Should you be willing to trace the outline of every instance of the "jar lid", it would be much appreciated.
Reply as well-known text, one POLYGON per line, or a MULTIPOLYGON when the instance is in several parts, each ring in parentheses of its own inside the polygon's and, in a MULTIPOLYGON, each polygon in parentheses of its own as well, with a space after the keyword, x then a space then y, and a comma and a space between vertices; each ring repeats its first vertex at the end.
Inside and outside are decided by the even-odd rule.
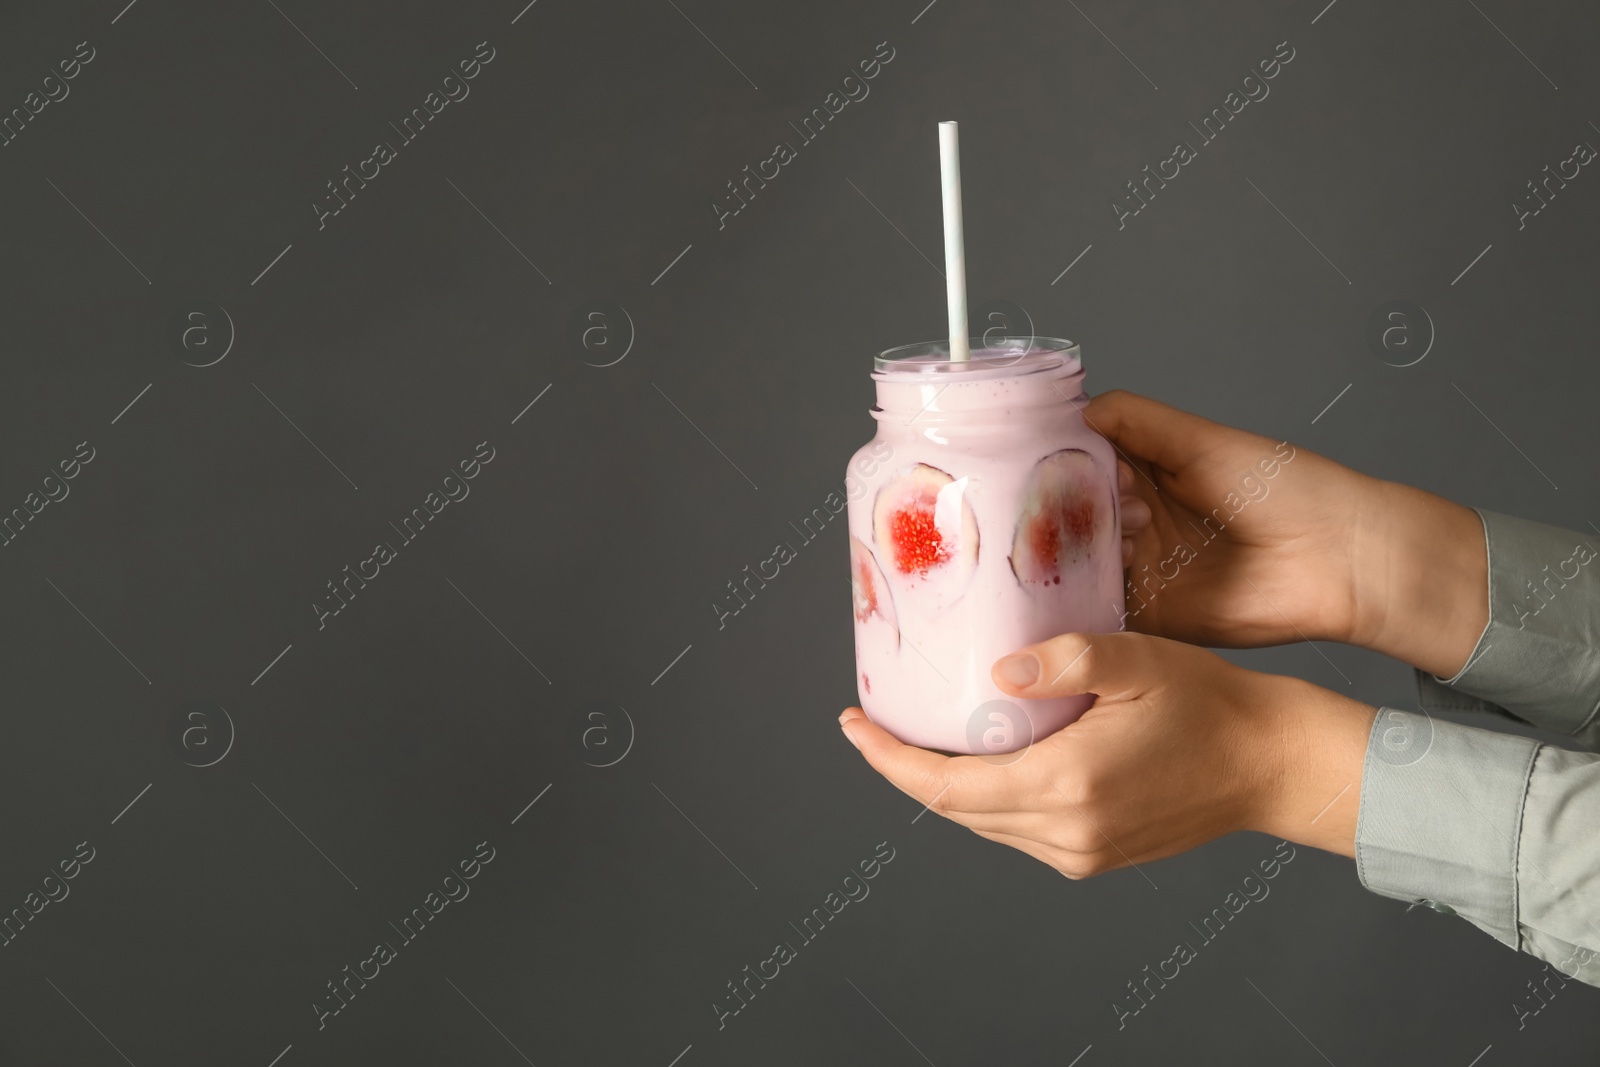
POLYGON ((951 359, 947 340, 901 346, 884 351, 874 357, 874 379, 951 379, 972 380, 1015 376, 1058 370, 1070 375, 1081 370, 1079 347, 1073 342, 1061 338, 990 334, 969 339, 970 359, 959 362, 951 359))

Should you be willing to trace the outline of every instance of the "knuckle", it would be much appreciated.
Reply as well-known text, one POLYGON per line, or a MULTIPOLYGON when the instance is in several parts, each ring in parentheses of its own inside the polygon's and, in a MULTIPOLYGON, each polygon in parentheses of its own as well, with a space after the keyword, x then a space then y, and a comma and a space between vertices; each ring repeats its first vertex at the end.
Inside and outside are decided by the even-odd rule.
POLYGON ((958 757, 948 762, 937 778, 937 784, 930 794, 938 793, 939 803, 935 810, 947 817, 955 817, 960 813, 976 813, 994 810, 999 796, 996 783, 985 775, 988 766, 974 757, 958 757))
POLYGON ((1093 771, 1085 768, 1078 768, 1067 774, 1056 777, 1052 783, 1054 790, 1066 803, 1069 815, 1079 820, 1093 814, 1089 809, 1091 804, 1098 799, 1099 791, 1095 784, 1096 776, 1093 771))
POLYGON ((1090 878, 1109 870, 1112 865, 1100 854, 1063 857, 1057 868, 1070 879, 1079 880, 1090 878))
POLYGON ((1066 827, 1062 835, 1062 847, 1069 852, 1080 855, 1093 852, 1101 846, 1100 834, 1085 820, 1080 819, 1066 827))
POLYGON ((1070 682, 1071 677, 1092 674, 1096 658, 1093 642, 1081 633, 1067 633, 1050 639, 1045 646, 1044 680, 1047 685, 1057 685, 1070 682))
POLYGON ((1096 767, 1087 769, 1078 775, 1075 782, 1078 804, 1087 816, 1095 818, 1098 823, 1101 816, 1098 809, 1102 808, 1114 784, 1106 770, 1096 767))
POLYGON ((1120 654, 1130 657, 1139 657, 1145 654, 1153 642, 1157 639, 1145 634, 1129 631, 1122 631, 1104 635, 1108 648, 1113 648, 1120 654))
POLYGON ((928 809, 945 818, 952 818, 959 809, 956 803, 956 789, 954 781, 937 779, 930 782, 927 792, 930 798, 927 802, 928 809))
POLYGON ((1078 857, 1063 857, 1056 862, 1056 869, 1067 878, 1073 880, 1081 880, 1091 876, 1094 872, 1090 868, 1086 861, 1078 857))
POLYGON ((1071 668, 1084 676, 1092 677, 1098 674, 1104 654, 1095 644, 1086 638, 1078 637, 1074 643, 1077 649, 1075 653, 1076 661, 1071 668))

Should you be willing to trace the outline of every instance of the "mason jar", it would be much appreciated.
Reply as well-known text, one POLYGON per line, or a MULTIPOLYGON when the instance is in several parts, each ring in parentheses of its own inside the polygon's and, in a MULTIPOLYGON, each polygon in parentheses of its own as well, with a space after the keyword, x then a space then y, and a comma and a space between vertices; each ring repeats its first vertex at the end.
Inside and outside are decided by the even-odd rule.
POLYGON ((951 361, 947 341, 885 350, 874 361, 876 436, 853 455, 847 477, 860 484, 847 500, 858 691, 866 715, 906 743, 946 752, 978 754, 1013 753, 1074 721, 1094 702, 1091 694, 1036 700, 1013 700, 994 685, 990 672, 995 661, 1010 652, 1065 632, 1109 632, 1122 629, 1125 613, 1115 450, 1086 424, 1080 409, 1087 400, 1078 346, 1064 339, 992 336, 972 340, 970 360, 951 361))

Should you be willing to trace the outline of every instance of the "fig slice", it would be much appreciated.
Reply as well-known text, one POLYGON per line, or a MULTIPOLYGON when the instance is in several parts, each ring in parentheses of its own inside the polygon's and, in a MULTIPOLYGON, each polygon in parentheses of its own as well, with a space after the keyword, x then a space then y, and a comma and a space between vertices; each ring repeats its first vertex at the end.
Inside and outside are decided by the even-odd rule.
POLYGON ((1102 502, 1103 493, 1102 478, 1091 456, 1080 449, 1064 449, 1042 457, 1029 475, 1009 559, 1014 575, 1022 585, 1060 585, 1064 570, 1089 559, 1093 543, 1101 530, 1109 526, 1111 512, 1102 502))
POLYGON ((975 568, 979 549, 977 519, 965 495, 971 483, 967 477, 956 479, 946 472, 919 462, 896 475, 877 492, 873 512, 874 542, 887 555, 885 568, 893 582, 910 590, 927 589, 935 607, 960 597, 975 568))
POLYGON ((899 638, 895 608, 887 581, 871 549, 852 534, 850 538, 852 595, 855 617, 858 623, 869 624, 875 615, 894 632, 896 646, 899 638))

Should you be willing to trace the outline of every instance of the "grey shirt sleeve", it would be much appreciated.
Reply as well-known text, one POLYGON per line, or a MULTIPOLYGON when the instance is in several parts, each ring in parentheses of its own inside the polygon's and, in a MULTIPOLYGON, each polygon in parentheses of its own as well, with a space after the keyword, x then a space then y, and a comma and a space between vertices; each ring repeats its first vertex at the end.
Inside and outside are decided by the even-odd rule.
POLYGON ((1373 724, 1364 764, 1356 839, 1356 863, 1362 885, 1379 894, 1462 916, 1504 944, 1547 961, 1567 976, 1600 987, 1600 792, 1600 755, 1567 751, 1524 738, 1433 719, 1427 715, 1381 708, 1373 724))
POLYGON ((1573 738, 1575 744, 1588 749, 1600 748, 1600 570, 1600 538, 1481 510, 1488 558, 1489 621, 1465 667, 1449 680, 1417 670, 1420 706, 1424 709, 1484 711, 1512 718, 1573 738))
POLYGON ((1448 680, 1417 670, 1422 714, 1380 708, 1366 751, 1356 838, 1358 875, 1368 890, 1463 917, 1508 946, 1544 959, 1567 976, 1600 986, 1600 755, 1575 752, 1523 738, 1432 719, 1426 710, 1486 711, 1563 734, 1585 749, 1600 746, 1600 539, 1481 510, 1488 558, 1489 621, 1464 669, 1448 680))

